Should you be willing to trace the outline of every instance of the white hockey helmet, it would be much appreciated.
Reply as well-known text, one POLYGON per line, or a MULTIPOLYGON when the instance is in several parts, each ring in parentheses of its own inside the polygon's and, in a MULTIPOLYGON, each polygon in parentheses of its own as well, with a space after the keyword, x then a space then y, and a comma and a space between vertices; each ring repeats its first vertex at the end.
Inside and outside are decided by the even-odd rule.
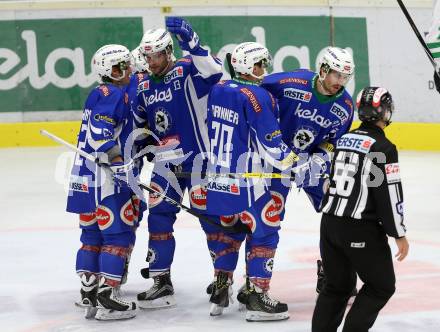
POLYGON ((110 44, 102 47, 96 51, 92 59, 92 70, 99 78, 100 83, 104 82, 103 78, 107 78, 118 81, 125 77, 126 73, 127 66, 129 66, 131 58, 130 52, 125 46, 116 44, 110 44), (123 73, 122 77, 112 77, 112 67, 116 65, 120 65, 123 73))
POLYGON ((272 58, 267 48, 260 44, 256 42, 246 42, 240 44, 236 46, 231 55, 231 63, 234 69, 237 73, 246 74, 250 75, 258 79, 262 79, 264 75, 258 77, 253 74, 254 65, 261 61, 266 73, 266 68, 272 64, 272 58))
POLYGON ((149 72, 149 66, 145 58, 141 53, 139 47, 137 47, 131 51, 131 54, 133 58, 133 68, 135 72, 149 72))
POLYGON ((142 38, 139 48, 142 54, 146 55, 158 52, 165 50, 169 50, 169 53, 172 53, 173 41, 171 36, 169 32, 162 28, 155 29, 150 29, 145 32, 142 38))
POLYGON ((326 74, 331 70, 338 72, 347 76, 347 83, 352 76, 354 72, 355 66, 353 59, 350 53, 343 49, 338 47, 328 47, 324 52, 320 59, 318 63, 318 71, 321 80, 325 79, 326 74), (325 75, 322 78, 320 71, 323 66, 325 75))

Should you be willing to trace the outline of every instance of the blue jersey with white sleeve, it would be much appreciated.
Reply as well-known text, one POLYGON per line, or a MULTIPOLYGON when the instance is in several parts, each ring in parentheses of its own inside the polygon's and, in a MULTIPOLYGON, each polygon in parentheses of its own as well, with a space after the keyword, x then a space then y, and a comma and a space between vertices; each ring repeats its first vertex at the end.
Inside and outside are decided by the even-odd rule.
POLYGON ((290 149, 283 142, 278 122, 276 118, 278 105, 275 100, 269 92, 259 86, 242 80, 235 79, 221 82, 212 88, 208 101, 208 132, 210 140, 209 171, 207 189, 207 213, 215 215, 229 215, 244 211, 268 191, 264 179, 241 179, 226 174, 235 173, 262 172, 264 162, 268 162, 281 169, 294 163, 294 157, 290 149))
POLYGON ((218 82, 222 75, 220 61, 210 55, 208 51, 200 48, 198 55, 189 55, 176 61, 173 67, 162 78, 152 75, 146 76, 144 80, 139 83, 137 91, 139 104, 135 112, 136 125, 139 127, 146 126, 161 140, 160 144, 171 141, 177 145, 174 149, 161 156, 160 161, 182 160, 186 154, 186 162, 190 162, 201 152, 205 159, 208 145, 208 139, 206 125, 206 113, 208 93, 212 86, 218 82))
POLYGON ((272 74, 265 77, 261 86, 273 94, 278 100, 280 112, 280 126, 282 133, 284 142, 297 154, 304 153, 310 154, 316 152, 319 145, 324 141, 334 145, 339 138, 349 130, 353 119, 353 102, 349 93, 344 89, 334 96, 323 96, 316 89, 318 75, 312 71, 301 69, 296 71, 272 74))
MULTIPOLYGON (((121 88, 111 84, 102 84, 92 90, 86 100, 79 134, 77 147, 85 152, 100 158, 104 162, 111 162, 104 157, 110 152, 114 155, 120 155, 124 157, 124 146, 129 143, 127 139, 133 128, 133 121, 130 117, 130 108, 128 95, 125 87, 121 88)), ((113 185, 112 181, 105 181, 106 177, 99 167, 94 163, 77 154, 75 158, 71 174, 66 211, 76 213, 84 213, 94 211, 101 200, 110 195, 118 193, 121 189, 113 185)))

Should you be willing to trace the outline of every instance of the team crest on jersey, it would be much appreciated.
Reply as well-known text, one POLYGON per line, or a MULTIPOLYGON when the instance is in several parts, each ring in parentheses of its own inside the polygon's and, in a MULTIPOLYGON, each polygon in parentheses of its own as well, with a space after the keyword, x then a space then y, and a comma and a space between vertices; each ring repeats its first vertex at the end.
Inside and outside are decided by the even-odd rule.
POLYGON ((88 226, 93 225, 96 221, 96 216, 94 212, 89 212, 91 213, 82 213, 79 215, 80 223, 81 226, 88 226))
POLYGON ((153 248, 149 247, 148 250, 146 261, 150 264, 152 264, 156 262, 158 258, 158 256, 157 251, 153 248))
POLYGON ((307 147, 313 143, 315 138, 315 134, 313 130, 312 129, 307 127, 302 127, 304 128, 299 129, 296 133, 292 140, 292 143, 294 147, 301 150, 305 150, 307 147))
POLYGON ((89 187, 88 182, 88 178, 84 176, 81 176, 71 175, 70 180, 69 188, 73 191, 88 193, 88 189, 89 187))
POLYGON ((341 124, 343 124, 349 119, 349 115, 347 111, 340 105, 336 103, 335 102, 331 108, 330 112, 333 114, 340 120, 341 124))
POLYGON ((205 186, 197 185, 190 189, 189 194, 191 206, 201 210, 206 210, 206 194, 207 194, 205 186))
POLYGON ((266 204, 262 210, 261 214, 261 218, 264 223, 269 226, 274 227, 278 227, 280 224, 280 218, 278 209, 276 203, 271 198, 266 204))
POLYGON ((150 86, 150 81, 149 80, 139 83, 138 87, 137 88, 137 94, 138 94, 144 91, 148 91, 150 86))
POLYGON ((172 119, 170 114, 169 113, 165 108, 161 107, 158 108, 154 110, 155 118, 155 128, 158 134, 163 135, 167 133, 171 127, 172 123, 172 119))
POLYGON ((238 215, 242 223, 248 226, 252 233, 254 233, 256 228, 256 222, 255 218, 250 212, 246 211, 243 212, 238 215))
POLYGON ((158 192, 158 193, 149 193, 148 207, 151 209, 159 204, 163 201, 163 195, 162 197, 159 193, 163 193, 164 192, 162 187, 158 184, 154 182, 151 182, 150 185, 151 188, 158 192))
POLYGON ((269 274, 271 274, 273 270, 274 263, 274 259, 273 258, 269 258, 269 259, 264 260, 264 266, 263 266, 265 271, 269 274))
POLYGON ((96 211, 96 217, 100 231, 104 230, 108 228, 112 225, 114 221, 114 217, 113 213, 110 208, 101 205, 100 207, 99 205, 96 211))
POLYGON ((312 93, 308 91, 292 88, 285 88, 284 91, 284 97, 309 103, 312 97, 312 93))
POLYGON ((171 72, 167 73, 164 77, 164 83, 166 84, 170 82, 172 80, 176 78, 183 77, 183 75, 184 71, 182 66, 176 66, 171 72))
POLYGON ((128 200, 122 207, 120 213, 120 217, 123 222, 129 226, 133 226, 135 217, 133 206, 131 200, 128 200))
POLYGON ((223 226, 227 227, 231 227, 235 225, 238 221, 239 219, 239 215, 237 214, 233 214, 235 215, 226 215, 220 216, 220 221, 223 226))
POLYGON ((398 163, 393 163, 389 164, 385 164, 385 170, 387 181, 387 183, 391 184, 394 183, 399 182, 401 181, 400 172, 400 168, 398 163))
POLYGON ((282 194, 276 191, 270 191, 270 193, 277 209, 279 215, 283 212, 284 208, 284 198, 282 194))

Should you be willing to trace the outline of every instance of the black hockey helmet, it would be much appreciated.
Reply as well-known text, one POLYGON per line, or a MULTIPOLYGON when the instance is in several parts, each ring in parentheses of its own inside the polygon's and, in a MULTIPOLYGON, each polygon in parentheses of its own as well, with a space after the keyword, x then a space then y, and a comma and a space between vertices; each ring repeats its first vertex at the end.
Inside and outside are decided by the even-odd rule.
POLYGON ((391 118, 394 111, 394 105, 391 94, 384 88, 380 87, 366 87, 359 92, 356 103, 358 111, 359 120, 363 122, 375 122, 379 120, 383 120, 388 126, 391 122, 391 118))

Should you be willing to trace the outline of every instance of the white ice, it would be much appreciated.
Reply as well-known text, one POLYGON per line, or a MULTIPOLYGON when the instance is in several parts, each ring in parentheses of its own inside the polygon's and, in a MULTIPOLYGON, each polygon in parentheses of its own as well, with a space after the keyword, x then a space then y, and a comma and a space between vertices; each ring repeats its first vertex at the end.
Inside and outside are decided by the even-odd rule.
MULTIPOLYGON (((57 165, 57 159, 66 151, 60 148, 1 149, 0 173, 2 177, 0 193, 0 263, 2 267, 0 275, 0 331, 106 331, 229 331, 237 329, 243 331, 310 331, 310 323, 315 301, 316 261, 318 257, 319 215, 313 212, 310 204, 302 193, 292 192, 287 201, 287 216, 284 222, 276 258, 271 293, 273 297, 288 302, 291 317, 289 321, 269 323, 247 323, 235 302, 225 311, 222 317, 210 318, 208 299, 205 289, 212 279, 212 268, 204 237, 196 220, 184 212, 179 213, 175 229, 177 247, 172 272, 178 306, 172 309, 153 311, 139 311, 135 319, 117 322, 102 322, 82 319, 82 312, 73 304, 79 297, 79 280, 74 270, 76 252, 80 244, 76 216, 65 212, 65 193, 62 185, 58 183, 65 173, 61 162, 57 165)), ((419 331, 440 332, 440 196, 440 153, 402 152, 400 156, 405 199, 406 224, 411 247, 407 261, 395 263, 397 278, 397 292, 381 313, 372 331, 393 331, 406 332, 419 331)), ((133 255, 128 282, 123 289, 124 295, 134 300, 137 293, 151 286, 151 280, 143 280, 138 271, 144 266, 147 246, 146 222, 144 221, 138 231, 138 239, 133 255)), ((242 284, 243 259, 242 252, 234 286, 235 290, 242 284)), ((396 251, 394 241, 390 240, 391 248, 396 251)))

